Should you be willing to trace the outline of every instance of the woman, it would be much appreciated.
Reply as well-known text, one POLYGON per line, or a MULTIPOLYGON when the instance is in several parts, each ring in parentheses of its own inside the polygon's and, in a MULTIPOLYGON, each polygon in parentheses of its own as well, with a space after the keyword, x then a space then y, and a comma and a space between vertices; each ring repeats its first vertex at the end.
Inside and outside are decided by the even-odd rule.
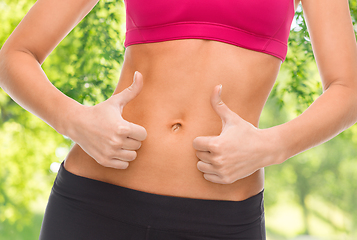
POLYGON ((76 142, 58 173, 45 214, 40 239, 265 239, 263 200, 264 167, 280 163, 301 152, 330 139, 357 122, 357 49, 347 0, 301 0, 309 29, 314 52, 323 83, 324 93, 302 114, 292 121, 267 129, 257 129, 260 114, 276 79, 281 63, 285 59, 289 29, 298 0, 252 1, 154 1, 126 0, 127 19, 126 48, 124 61, 118 85, 112 97, 96 106, 84 106, 65 96, 48 81, 40 66, 48 55, 75 25, 91 10, 98 0, 38 0, 1 49, 1 87, 19 104, 44 120, 56 130, 76 142))

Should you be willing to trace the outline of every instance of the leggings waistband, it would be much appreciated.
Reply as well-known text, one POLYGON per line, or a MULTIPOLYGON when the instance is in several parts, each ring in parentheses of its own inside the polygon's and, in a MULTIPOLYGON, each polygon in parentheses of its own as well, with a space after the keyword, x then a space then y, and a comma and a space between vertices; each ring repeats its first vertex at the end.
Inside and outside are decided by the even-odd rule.
POLYGON ((242 201, 208 200, 166 196, 143 192, 119 186, 104 182, 83 177, 68 172, 64 167, 62 162, 52 190, 53 194, 57 194, 69 200, 79 208, 119 221, 128 223, 156 228, 181 231, 229 232, 242 225, 252 224, 255 222, 260 222, 262 217, 264 217, 263 196, 263 191, 254 196, 242 201))

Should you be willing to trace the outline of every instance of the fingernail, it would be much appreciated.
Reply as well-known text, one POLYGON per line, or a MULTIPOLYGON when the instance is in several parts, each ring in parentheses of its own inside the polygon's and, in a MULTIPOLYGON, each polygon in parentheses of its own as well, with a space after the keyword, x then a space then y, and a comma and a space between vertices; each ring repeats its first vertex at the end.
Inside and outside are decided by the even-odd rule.
POLYGON ((134 74, 133 81, 130 87, 134 87, 132 86, 136 83, 135 82, 137 75, 137 71, 135 71, 134 74))
POLYGON ((135 71, 133 81, 134 84, 136 79, 137 73, 138 71, 135 71))
POLYGON ((219 95, 220 98, 221 96, 222 88, 222 84, 220 84, 219 95))

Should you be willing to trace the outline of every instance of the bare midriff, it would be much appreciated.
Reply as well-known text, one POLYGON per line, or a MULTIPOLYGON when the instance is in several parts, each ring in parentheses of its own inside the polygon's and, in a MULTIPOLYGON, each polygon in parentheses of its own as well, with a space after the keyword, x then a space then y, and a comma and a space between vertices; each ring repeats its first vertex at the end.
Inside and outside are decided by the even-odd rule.
POLYGON ((229 44, 216 41, 197 39, 184 39, 162 42, 131 45, 126 50, 120 78, 114 94, 118 93, 132 84, 134 71, 142 72, 144 84, 142 90, 138 96, 124 107, 123 114, 124 119, 144 127, 147 131, 147 137, 142 143, 141 147, 137 152, 137 158, 129 164, 128 168, 124 170, 118 170, 101 166, 81 149, 76 143, 65 160, 65 168, 74 174, 145 192, 163 195, 202 199, 229 200, 238 201, 246 199, 260 192, 264 186, 264 169, 259 170, 247 177, 230 184, 218 184, 207 181, 197 167, 198 159, 193 144, 194 137, 203 136, 216 136, 220 134, 222 126, 222 121, 211 106, 210 97, 215 86, 219 84, 223 85, 221 98, 230 109, 247 121, 257 126, 263 107, 274 84, 281 64, 281 60, 273 56, 263 53, 245 49, 229 44))

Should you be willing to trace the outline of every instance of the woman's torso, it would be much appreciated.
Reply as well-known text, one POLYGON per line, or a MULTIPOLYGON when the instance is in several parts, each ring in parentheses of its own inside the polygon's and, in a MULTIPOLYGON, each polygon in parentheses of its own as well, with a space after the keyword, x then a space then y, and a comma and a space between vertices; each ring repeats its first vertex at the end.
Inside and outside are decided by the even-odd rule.
POLYGON ((262 109, 273 86, 280 67, 281 61, 277 58, 266 54, 245 49, 232 45, 215 41, 196 39, 187 39, 154 43, 131 45, 126 50, 121 75, 115 93, 119 92, 131 85, 134 72, 137 70, 143 74, 144 86, 140 94, 123 108, 123 116, 126 120, 145 127, 148 134, 141 147, 137 152, 137 158, 124 170, 119 170, 103 167, 83 151, 78 145, 74 146, 66 158, 65 166, 70 172, 83 176, 142 191, 165 195, 206 199, 242 200, 254 195, 263 189, 263 169, 259 170, 250 176, 232 184, 224 185, 209 182, 203 178, 203 174, 196 167, 198 159, 195 154, 195 150, 192 145, 193 139, 198 136, 219 135, 222 127, 221 120, 211 106, 210 97, 215 85, 223 84, 222 99, 228 107, 247 121, 257 126, 262 109))

